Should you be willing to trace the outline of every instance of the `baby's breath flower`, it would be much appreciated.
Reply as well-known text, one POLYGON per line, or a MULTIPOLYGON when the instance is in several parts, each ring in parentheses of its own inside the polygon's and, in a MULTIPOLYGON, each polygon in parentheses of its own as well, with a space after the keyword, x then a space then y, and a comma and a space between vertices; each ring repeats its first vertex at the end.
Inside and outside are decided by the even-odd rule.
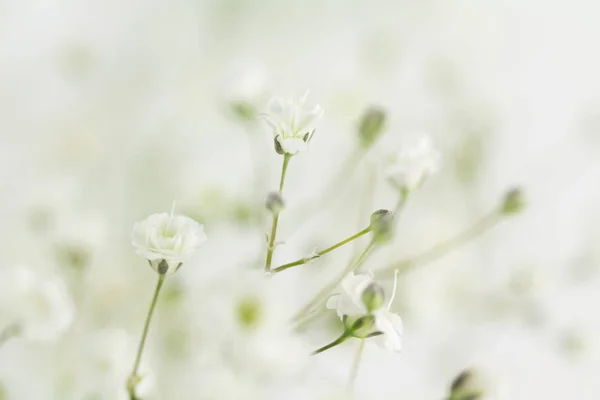
POLYGON ((308 90, 300 97, 278 98, 273 98, 269 103, 267 107, 267 113, 262 115, 273 130, 276 151, 280 154, 286 154, 293 155, 305 150, 315 130, 315 124, 321 118, 323 111, 321 107, 317 105, 310 107, 306 105, 306 101, 308 94, 308 90))
POLYGON ((439 170, 440 162, 440 155, 438 151, 433 148, 429 137, 421 137, 417 142, 412 145, 401 148, 399 152, 386 156, 383 164, 385 176, 392 185, 400 190, 406 191, 410 192, 418 188, 431 175, 439 170))
POLYGON ((377 342, 380 346, 390 351, 397 352, 401 350, 402 346, 402 335, 403 327, 401 317, 389 311, 395 295, 396 283, 394 281, 394 290, 387 302, 378 300, 379 307, 375 307, 375 302, 366 305, 365 298, 369 298, 368 292, 374 283, 370 274, 350 274, 341 284, 341 292, 331 297, 326 306, 331 309, 335 309, 340 319, 345 320, 348 316, 353 317, 359 317, 350 330, 357 327, 354 325, 359 321, 363 322, 360 326, 360 333, 361 337, 366 337, 370 335, 374 335, 373 340, 377 342), (370 332, 365 332, 365 328, 371 328, 370 332), (373 316, 366 320, 366 316, 373 316), (370 325, 364 322, 369 321, 370 325))
POLYGON ((69 328, 74 318, 75 309, 63 284, 58 278, 39 274, 29 268, 18 267, 2 271, 0 278, 0 317, 5 328, 9 326, 14 327, 14 333, 29 340, 44 341, 54 341, 69 328))
POLYGON ((185 216, 162 213, 152 215, 134 225, 132 236, 132 242, 137 254, 147 259, 156 271, 162 274, 169 274, 174 272, 207 240, 202 226, 192 219, 185 216))

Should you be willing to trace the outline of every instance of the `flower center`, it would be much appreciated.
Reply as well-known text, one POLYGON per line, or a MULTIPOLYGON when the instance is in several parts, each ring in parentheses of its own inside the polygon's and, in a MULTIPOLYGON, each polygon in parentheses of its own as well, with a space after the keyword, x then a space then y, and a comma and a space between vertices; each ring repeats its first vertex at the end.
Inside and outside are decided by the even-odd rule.
POLYGON ((243 327, 247 329, 250 329, 256 326, 260 319, 262 314, 261 305, 258 299, 254 298, 246 298, 239 302, 237 309, 237 314, 238 320, 243 327))

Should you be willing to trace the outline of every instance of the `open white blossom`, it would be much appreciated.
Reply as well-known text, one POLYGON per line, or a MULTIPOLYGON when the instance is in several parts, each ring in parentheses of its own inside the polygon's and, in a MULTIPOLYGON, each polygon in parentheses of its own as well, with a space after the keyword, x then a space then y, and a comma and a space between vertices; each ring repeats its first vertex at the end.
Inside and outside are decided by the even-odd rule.
POLYGON ((439 152, 432 146, 430 138, 426 136, 422 136, 414 144, 407 146, 402 146, 398 152, 384 157, 383 164, 384 174, 389 182, 395 187, 401 190, 411 191, 417 189, 431 175, 435 173, 439 170, 441 159, 439 152))
POLYGON ((161 273, 173 273, 180 267, 182 263, 195 253, 207 239, 202 226, 194 220, 186 216, 162 213, 152 215, 134 225, 132 236, 132 242, 137 254, 149 260, 153 268, 161 273), (167 271, 159 271, 159 267, 164 260, 167 266, 167 271))
POLYGON ((30 340, 41 341, 54 341, 70 327, 74 317, 75 309, 63 283, 53 276, 41 275, 31 269, 24 267, 17 267, 0 272, 0 319, 4 329, 12 326, 19 336, 30 340))
POLYGON ((293 96, 286 98, 274 98, 269 101, 267 108, 267 112, 263 116, 268 124, 272 127, 278 153, 293 155, 305 150, 314 132, 316 122, 320 119, 323 114, 322 108, 318 105, 313 106, 309 106, 305 103, 309 92, 307 90, 302 96, 298 97, 293 96))
POLYGON ((392 313, 390 310, 396 291, 396 279, 394 282, 394 288, 389 300, 380 307, 369 312, 364 302, 363 294, 366 288, 374 282, 370 274, 351 274, 340 284, 341 292, 334 295, 328 299, 327 308, 336 310, 341 320, 344 316, 359 317, 371 314, 375 317, 375 331, 382 333, 372 338, 379 346, 393 352, 399 352, 402 348, 402 336, 403 326, 401 318, 396 314, 392 313))

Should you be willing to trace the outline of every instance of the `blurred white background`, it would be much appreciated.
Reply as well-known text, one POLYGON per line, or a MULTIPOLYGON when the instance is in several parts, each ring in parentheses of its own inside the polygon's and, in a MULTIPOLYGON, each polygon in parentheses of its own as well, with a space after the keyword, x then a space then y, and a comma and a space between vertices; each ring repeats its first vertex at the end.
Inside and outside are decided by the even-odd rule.
MULTIPOLYGON (((187 265, 171 280, 151 334, 148 361, 156 380, 152 399, 252 399, 238 375, 212 377, 212 360, 206 360, 205 338, 195 330, 217 305, 202 289, 215 284, 214 271, 262 261, 269 218, 260 208, 265 195, 277 185, 281 160, 272 147, 272 135, 265 123, 232 112, 235 105, 261 111, 270 97, 310 90, 310 98, 326 111, 308 152, 292 160, 286 185, 289 212, 279 226, 282 245, 274 264, 285 263, 346 236, 367 222, 371 210, 394 206, 394 194, 382 181, 369 178, 379 154, 375 147, 357 167, 334 202, 310 211, 312 219, 293 212, 326 188, 357 143, 356 125, 364 109, 374 104, 386 110, 388 140, 421 133, 430 135, 443 157, 442 169, 408 201, 394 244, 372 259, 372 268, 412 255, 463 230, 496 205, 507 189, 517 185, 526 192, 528 208, 447 257, 401 276, 395 308, 404 319, 404 351, 396 355, 367 347, 356 385, 358 399, 443 399, 453 378, 465 368, 475 368, 485 376, 487 399, 599 399, 600 319, 596 310, 600 300, 600 156, 599 3, 593 0, 315 1, 300 2, 231 0, 55 1, 0 0, 0 235, 4 268, 23 265, 64 278, 77 311, 74 326, 55 344, 9 342, 0 349, 0 399, 116 399, 128 372, 132 355, 112 379, 104 375, 107 353, 123 356, 137 340, 156 275, 131 249, 129 236, 133 223, 155 212, 168 212, 174 200, 178 210, 204 223, 209 240, 194 264, 187 265), (361 195, 373 184, 371 200, 361 195)), ((309 377, 277 385, 272 398, 327 399, 343 388, 356 347, 348 344, 311 360, 309 377)), ((325 278, 327 262, 338 269, 352 253, 350 248, 333 257, 282 276, 285 301, 303 303, 325 278)), ((310 346, 326 344, 333 332, 316 332, 310 346)))

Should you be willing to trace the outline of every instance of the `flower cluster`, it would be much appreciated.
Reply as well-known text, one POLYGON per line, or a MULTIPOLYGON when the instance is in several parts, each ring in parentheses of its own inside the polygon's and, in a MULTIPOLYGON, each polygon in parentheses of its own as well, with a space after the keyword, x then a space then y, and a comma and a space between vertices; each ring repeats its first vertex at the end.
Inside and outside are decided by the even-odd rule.
MULTIPOLYGON (((228 396, 239 397, 240 389, 247 396, 265 397, 265 392, 252 386, 252 382, 261 382, 296 374, 308 361, 307 341, 302 337, 313 318, 326 310, 334 310, 343 324, 343 332, 336 340, 312 352, 314 356, 353 338, 373 342, 389 352, 400 352, 402 348, 403 322, 400 316, 391 311, 396 293, 399 268, 408 264, 392 265, 365 273, 359 272, 373 251, 394 241, 396 214, 400 212, 409 195, 423 184, 427 178, 439 169, 440 156, 426 136, 412 145, 403 147, 380 158, 385 179, 398 191, 398 202, 394 210, 381 209, 374 211, 364 229, 324 249, 274 268, 272 264, 276 247, 276 237, 279 219, 286 210, 283 191, 289 159, 306 148, 315 131, 315 126, 323 113, 320 106, 306 106, 307 92, 301 97, 277 98, 270 101, 263 116, 273 131, 276 153, 285 156, 278 190, 268 193, 264 206, 271 213, 272 223, 267 242, 264 271, 247 267, 247 260, 234 261, 235 256, 244 251, 232 251, 229 241, 221 256, 219 269, 207 280, 205 274, 190 297, 194 308, 200 310, 203 318, 193 325, 193 332, 203 338, 203 358, 197 361, 209 371, 210 382, 220 381, 235 382, 228 396), (310 263, 363 236, 371 237, 362 252, 353 259, 335 280, 323 286, 322 290, 306 305, 293 313, 293 301, 274 276, 291 268, 310 263), (373 276, 391 269, 395 272, 391 293, 387 295, 383 282, 373 276), (203 365, 212 355, 219 361, 203 365), (238 261, 244 268, 232 268, 238 261), (202 293, 202 297, 195 301, 195 295, 202 293)), ((202 225, 187 216, 162 213, 152 215, 133 226, 132 241, 137 253, 146 259, 159 276, 127 385, 127 390, 132 400, 141 392, 139 370, 152 316, 166 277, 174 273, 197 252, 206 239, 202 225)), ((386 119, 385 111, 379 107, 368 109, 358 127, 359 152, 367 152, 383 133, 386 119)), ((495 217, 517 213, 522 209, 524 202, 521 191, 513 190, 506 195, 501 207, 493 212, 495 217)), ((423 258, 430 260, 453 248, 446 245, 425 254, 423 258)), ((204 380, 198 393, 212 399, 212 385, 204 380)), ((358 365, 354 364, 351 382, 355 377, 358 365)), ((408 266, 422 261, 417 257, 408 266)))

